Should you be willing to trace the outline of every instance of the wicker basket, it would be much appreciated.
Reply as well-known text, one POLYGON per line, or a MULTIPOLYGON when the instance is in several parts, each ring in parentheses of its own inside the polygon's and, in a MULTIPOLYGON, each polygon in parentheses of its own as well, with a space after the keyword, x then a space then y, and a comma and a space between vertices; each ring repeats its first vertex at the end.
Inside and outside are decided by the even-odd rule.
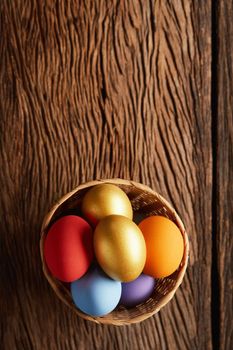
POLYGON ((148 318, 157 312, 170 301, 183 279, 187 265, 188 259, 189 247, 188 238, 182 222, 175 211, 165 199, 145 185, 130 181, 119 179, 108 179, 106 180, 92 181, 79 186, 71 192, 62 197, 58 202, 49 212, 46 216, 43 223, 42 228, 40 244, 40 250, 44 274, 57 295, 67 305, 77 314, 85 319, 104 324, 121 325, 130 324, 142 321, 148 318), (102 317, 92 317, 82 312, 76 308, 72 300, 69 288, 64 284, 52 276, 47 268, 43 254, 44 240, 51 224, 61 216, 70 213, 75 209, 75 213, 80 214, 80 207, 83 196, 91 187, 101 183, 111 183, 117 185, 127 194, 131 202, 134 212, 134 218, 137 222, 138 216, 142 218, 153 215, 160 215, 165 216, 172 220, 179 228, 183 236, 184 242, 184 254, 178 270, 168 277, 157 280, 155 288, 150 299, 141 304, 129 309, 119 305, 114 311, 102 317))

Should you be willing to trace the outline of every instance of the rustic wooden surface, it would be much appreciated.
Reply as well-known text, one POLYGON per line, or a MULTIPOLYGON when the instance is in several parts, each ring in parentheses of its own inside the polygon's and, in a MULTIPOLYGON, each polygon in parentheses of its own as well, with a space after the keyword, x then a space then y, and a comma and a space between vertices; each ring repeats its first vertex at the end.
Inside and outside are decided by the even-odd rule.
POLYGON ((216 235, 216 250, 217 260, 215 265, 218 272, 219 279, 215 281, 219 284, 219 293, 217 302, 219 306, 219 349, 224 350, 233 348, 233 272, 233 249, 232 230, 231 226, 233 222, 233 188, 232 184, 233 172, 233 45, 232 41, 233 35, 233 26, 232 22, 233 10, 233 2, 220 0, 215 10, 217 32, 215 45, 218 53, 216 57, 217 81, 215 89, 217 89, 216 94, 218 97, 215 101, 214 108, 217 113, 217 119, 214 124, 216 128, 214 135, 217 141, 214 146, 215 157, 214 168, 216 180, 216 192, 214 199, 217 203, 214 213, 215 215, 213 222, 215 226, 214 234, 216 235))
POLYGON ((1 0, 0 5, 0 114, 1 258, 0 307, 1 343, 4 349, 178 349, 210 349, 221 344, 222 349, 232 349, 232 272, 230 268, 230 223, 228 218, 232 213, 232 187, 230 181, 232 177, 232 52, 231 48, 232 28, 229 10, 220 0, 221 14, 219 19, 215 18, 220 34, 215 46, 220 48, 218 59, 220 74, 215 73, 216 89, 212 77, 212 4, 210 0, 204 1, 83 1, 22 0, 15 1, 1 0), (56 199, 82 182, 94 179, 112 177, 131 179, 147 184, 167 198, 179 213, 190 236, 191 250, 190 261, 187 274, 182 285, 171 302, 154 317, 137 325, 118 327, 97 325, 77 317, 57 299, 42 274, 39 252, 39 235, 43 216, 56 199), (216 103, 210 102, 214 92, 220 92, 216 103), (228 14, 228 23, 223 21, 228 14))

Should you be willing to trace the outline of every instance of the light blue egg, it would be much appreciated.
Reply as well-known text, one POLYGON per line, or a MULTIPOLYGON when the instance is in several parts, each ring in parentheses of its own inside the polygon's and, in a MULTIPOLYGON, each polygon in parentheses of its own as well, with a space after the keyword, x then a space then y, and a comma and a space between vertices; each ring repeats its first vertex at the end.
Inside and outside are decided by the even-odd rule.
POLYGON ((84 276, 77 280, 71 283, 71 293, 73 300, 75 304, 80 310, 89 315, 94 316, 102 316, 107 314, 114 310, 120 300, 122 287, 120 282, 110 278, 105 274, 100 269, 95 267, 88 271, 84 276))

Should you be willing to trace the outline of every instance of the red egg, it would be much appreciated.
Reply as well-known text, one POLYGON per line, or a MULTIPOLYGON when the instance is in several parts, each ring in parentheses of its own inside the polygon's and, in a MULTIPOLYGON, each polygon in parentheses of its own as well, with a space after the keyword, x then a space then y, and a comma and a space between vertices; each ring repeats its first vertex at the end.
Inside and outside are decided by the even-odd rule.
POLYGON ((93 233, 90 225, 85 220, 80 217, 72 215, 68 215, 61 218, 54 223, 49 230, 44 242, 44 257, 49 270, 55 277, 64 282, 71 282, 83 276, 88 269, 94 257, 93 248, 93 233))

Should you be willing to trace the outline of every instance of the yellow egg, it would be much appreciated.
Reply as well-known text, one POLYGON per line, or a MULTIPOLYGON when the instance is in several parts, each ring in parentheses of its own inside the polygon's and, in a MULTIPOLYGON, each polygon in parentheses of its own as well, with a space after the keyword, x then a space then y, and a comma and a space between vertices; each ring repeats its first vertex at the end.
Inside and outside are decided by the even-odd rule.
POLYGON ((126 217, 118 215, 112 215, 106 217, 100 221, 95 230, 94 235, 94 248, 97 260, 100 265, 105 272, 107 274, 114 279, 126 282, 133 280, 138 277, 143 270, 146 258, 146 247, 144 238, 141 231, 135 223, 126 217))
POLYGON ((165 277, 171 274, 178 268, 183 256, 184 248, 184 243, 182 235, 178 227, 170 220, 162 216, 152 216, 143 220, 139 225, 139 227, 143 233, 146 244, 147 252, 147 256, 145 266, 143 272, 156 278, 160 278, 165 277))
POLYGON ((86 193, 83 199, 82 206, 82 211, 85 217, 95 226, 98 222, 106 216, 115 214, 116 215, 120 215, 128 217, 131 220, 133 216, 133 212, 130 200, 123 190, 122 190, 117 186, 110 184, 104 183, 106 184, 102 184, 94 186, 86 193))

